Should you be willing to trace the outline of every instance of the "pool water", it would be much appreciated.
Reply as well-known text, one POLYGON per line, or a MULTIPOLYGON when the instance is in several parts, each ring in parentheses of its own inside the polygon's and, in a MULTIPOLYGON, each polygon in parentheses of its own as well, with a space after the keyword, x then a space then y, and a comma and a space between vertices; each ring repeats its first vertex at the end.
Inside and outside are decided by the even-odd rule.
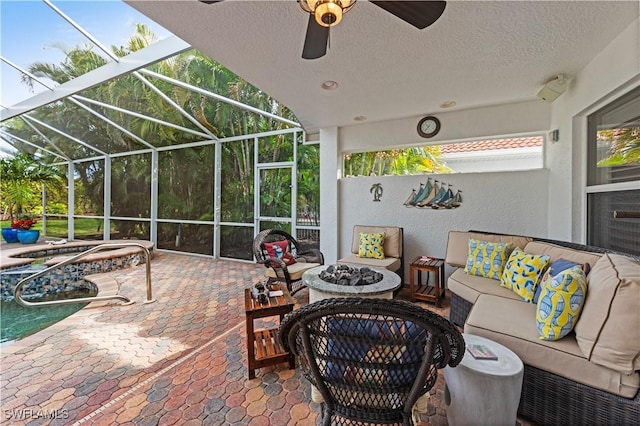
MULTIPOLYGON (((0 343, 5 344, 17 340, 35 333, 57 322, 78 311, 89 303, 81 303, 53 306, 31 307, 23 307, 13 300, 8 301, 4 300, 0 300, 0 343)), ((86 289, 88 290, 76 290, 37 298, 29 299, 30 302, 66 299, 95 296, 98 291, 86 289)))

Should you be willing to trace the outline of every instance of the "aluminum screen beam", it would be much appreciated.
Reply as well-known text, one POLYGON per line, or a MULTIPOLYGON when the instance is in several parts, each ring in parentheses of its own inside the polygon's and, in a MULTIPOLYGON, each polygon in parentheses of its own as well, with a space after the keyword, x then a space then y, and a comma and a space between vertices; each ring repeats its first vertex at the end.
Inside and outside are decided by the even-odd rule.
POLYGON ((120 61, 107 64, 97 69, 57 86, 51 91, 41 93, 0 111, 0 122, 7 120, 53 102, 61 100, 67 97, 98 85, 104 82, 127 74, 190 49, 190 45, 176 36, 173 36, 162 40, 143 49, 132 53, 120 59, 120 61))
POLYGON ((141 73, 149 75, 195 92, 221 101, 242 109, 253 112, 260 115, 268 117, 280 122, 296 127, 300 127, 300 124, 294 121, 284 118, 272 113, 253 107, 232 99, 226 97, 192 85, 188 83, 174 79, 158 73, 145 69, 140 69, 141 73))
POLYGON ((14 135, 10 133, 3 130, 0 134, 0 138, 18 151, 20 151, 11 141, 10 139, 15 139, 15 140, 33 147, 37 149, 37 150, 41 150, 61 159, 68 161, 72 161, 71 160, 56 153, 24 139, 14 135))

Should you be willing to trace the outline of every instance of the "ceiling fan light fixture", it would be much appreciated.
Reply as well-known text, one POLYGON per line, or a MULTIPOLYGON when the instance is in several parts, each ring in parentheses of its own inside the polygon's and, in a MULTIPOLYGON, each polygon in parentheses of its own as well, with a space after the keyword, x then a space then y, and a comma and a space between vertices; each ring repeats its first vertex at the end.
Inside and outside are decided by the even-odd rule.
POLYGON ((297 0, 301 8, 308 13, 314 15, 316 22, 323 27, 329 27, 337 25, 342 19, 342 15, 350 10, 355 4, 357 0, 297 0))

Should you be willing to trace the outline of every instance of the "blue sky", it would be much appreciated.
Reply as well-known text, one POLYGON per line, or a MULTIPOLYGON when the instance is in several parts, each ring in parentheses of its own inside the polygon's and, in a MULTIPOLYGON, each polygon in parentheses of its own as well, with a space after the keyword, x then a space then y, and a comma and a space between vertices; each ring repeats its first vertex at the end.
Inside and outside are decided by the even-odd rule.
MULTIPOLYGON (((24 68, 37 61, 61 63, 65 55, 56 46, 71 47, 91 43, 86 38, 43 2, 38 0, 0 0, 0 54, 5 58, 24 68)), ((106 46, 123 45, 134 31, 134 24, 141 23, 147 24, 160 39, 168 37, 170 33, 126 4, 118 0, 97 1, 89 0, 59 0, 52 3, 106 46)), ((32 95, 20 81, 20 74, 2 61, 0 71, 0 99, 3 106, 10 106, 32 95)), ((36 93, 45 89, 36 84, 36 93)))

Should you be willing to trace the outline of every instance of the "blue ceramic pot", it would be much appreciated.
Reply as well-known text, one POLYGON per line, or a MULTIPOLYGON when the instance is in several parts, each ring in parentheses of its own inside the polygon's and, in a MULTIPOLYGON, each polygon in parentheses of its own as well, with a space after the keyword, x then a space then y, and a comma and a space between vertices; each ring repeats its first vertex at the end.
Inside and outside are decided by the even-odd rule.
POLYGON ((40 234, 40 230, 19 230, 17 233, 17 237, 21 244, 31 244, 36 243, 39 238, 40 234))
POLYGON ((4 240, 8 243, 14 243, 18 242, 18 239, 17 234, 18 230, 13 228, 8 227, 10 228, 2 228, 2 236, 4 240))

